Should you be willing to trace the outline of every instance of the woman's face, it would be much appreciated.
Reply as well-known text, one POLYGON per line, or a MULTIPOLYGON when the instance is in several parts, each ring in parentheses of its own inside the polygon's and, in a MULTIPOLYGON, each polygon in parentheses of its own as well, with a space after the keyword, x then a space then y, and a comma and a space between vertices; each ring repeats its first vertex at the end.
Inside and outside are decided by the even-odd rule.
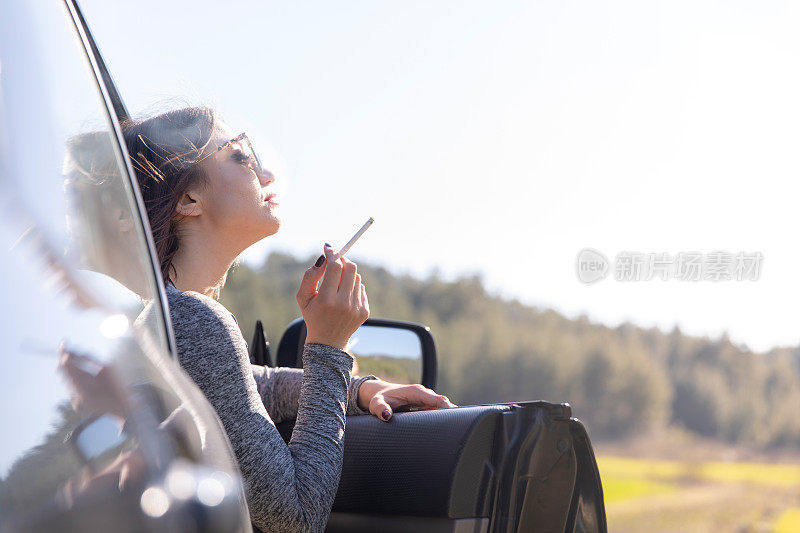
MULTIPOLYGON (((208 222, 217 230, 235 242, 248 246, 267 236, 277 233, 281 222, 277 212, 278 205, 273 186, 275 179, 271 172, 265 169, 259 174, 256 170, 257 166, 246 142, 242 141, 231 144, 200 163, 204 167, 206 181, 203 192, 203 214, 208 222)), ((210 151, 222 146, 239 134, 220 121, 206 150, 210 151)))

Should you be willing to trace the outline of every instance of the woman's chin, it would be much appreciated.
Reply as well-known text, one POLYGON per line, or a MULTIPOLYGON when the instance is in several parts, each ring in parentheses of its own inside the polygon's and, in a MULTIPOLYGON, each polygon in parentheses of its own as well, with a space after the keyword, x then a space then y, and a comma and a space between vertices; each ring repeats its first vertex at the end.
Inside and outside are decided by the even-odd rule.
POLYGON ((278 232, 282 224, 282 221, 277 215, 273 214, 267 224, 265 224, 264 233, 262 238, 267 237, 273 235, 278 232))

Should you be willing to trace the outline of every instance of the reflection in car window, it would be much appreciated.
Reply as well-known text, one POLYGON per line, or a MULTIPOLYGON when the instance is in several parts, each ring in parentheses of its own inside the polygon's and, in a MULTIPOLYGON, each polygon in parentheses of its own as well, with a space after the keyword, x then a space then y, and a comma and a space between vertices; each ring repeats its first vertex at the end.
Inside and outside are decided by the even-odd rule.
MULTIPOLYGON (((129 530, 141 530, 136 520, 155 517, 161 505, 141 506, 143 493, 175 466, 196 482, 214 474, 220 496, 219 505, 230 495, 237 510, 243 507, 233 456, 211 409, 170 357, 162 307, 144 229, 108 111, 66 6, 57 2, 0 3, 0 249, 0 308, 0 429, 0 530, 94 531, 108 527, 92 509, 102 509, 107 519, 124 520, 129 530), (137 510, 141 516, 119 515, 137 510)), ((247 515, 233 509, 232 520, 247 515)))
MULTIPOLYGON (((146 243, 146 239, 124 164, 106 108, 76 34, 63 24, 68 13, 62 9, 37 9, 37 22, 46 38, 45 44, 58 52, 43 54, 44 63, 38 71, 37 90, 20 87, 23 106, 17 100, 15 113, 29 117, 23 128, 30 126, 30 131, 17 131, 8 134, 10 149, 15 152, 29 152, 23 169, 12 169, 13 174, 29 174, 36 179, 17 180, 14 184, 18 198, 33 216, 37 231, 43 234, 62 260, 76 271, 78 280, 107 308, 123 312, 134 320, 147 302, 154 301, 160 309, 157 286, 146 243), (54 127, 49 130, 36 128, 37 116, 45 114, 54 127)), ((152 319, 145 322, 155 343, 168 348, 166 330, 160 313, 153 313, 152 319)), ((13 95, 15 82, 7 76, 3 88, 13 95)), ((15 54, 25 55, 24 46, 15 46, 15 54)))
POLYGON ((67 252, 72 255, 72 261, 82 269, 84 281, 95 289, 106 304, 135 315, 141 312, 145 301, 152 298, 151 280, 147 275, 149 271, 149 258, 142 253, 144 249, 139 230, 121 175, 121 170, 113 145, 115 141, 109 131, 97 131, 73 136, 68 140, 65 161, 65 196, 69 245, 67 252))
MULTIPOLYGON (((3 103, 0 125, 4 146, 2 193, 4 200, 5 250, 11 249, 15 257, 4 257, 2 268, 13 281, 4 286, 5 303, 14 308, 4 311, 2 352, 5 360, 0 377, 0 405, 13 405, 26 397, 26 405, 19 408, 30 415, 17 422, 14 437, 0 446, 0 477, 24 448, 41 442, 55 417, 66 420, 63 400, 72 394, 58 369, 60 344, 78 336, 85 323, 64 321, 63 311, 69 299, 56 294, 70 284, 80 286, 84 306, 88 297, 108 314, 121 313, 132 324, 150 302, 161 308, 143 231, 135 206, 106 107, 80 42, 64 5, 31 5, 0 8, 0 16, 4 21, 0 77, 3 103), (15 33, 12 26, 27 9, 32 23, 24 33, 15 33), (36 388, 30 381, 36 374, 36 388)), ((167 339, 160 313, 150 313, 135 333, 166 353, 167 339)), ((98 344, 86 342, 87 348, 98 349, 98 344)))

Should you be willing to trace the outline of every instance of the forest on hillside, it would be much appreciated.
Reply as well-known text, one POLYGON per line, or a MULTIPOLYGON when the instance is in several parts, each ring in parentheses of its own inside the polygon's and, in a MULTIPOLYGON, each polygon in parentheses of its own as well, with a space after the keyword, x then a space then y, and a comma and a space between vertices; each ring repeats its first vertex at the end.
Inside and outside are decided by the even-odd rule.
MULTIPOLYGON (((368 291, 372 317, 413 321, 429 326, 436 341, 439 367, 437 389, 459 405, 541 399, 553 402, 567 402, 596 438, 621 438, 645 434, 656 429, 675 426, 705 437, 764 448, 800 444, 800 347, 775 349, 767 353, 755 353, 723 336, 715 340, 684 335, 677 327, 667 333, 656 328, 646 329, 627 323, 613 329, 582 318, 570 319, 554 311, 526 305, 489 294, 478 275, 446 282, 433 274, 426 279, 394 274, 384 269, 359 262, 359 272, 368 291)), ((300 315, 294 297, 302 272, 315 260, 273 252, 258 268, 243 263, 232 268, 220 300, 235 314, 248 341, 252 338, 256 319, 261 320, 274 346, 289 322, 300 315)))

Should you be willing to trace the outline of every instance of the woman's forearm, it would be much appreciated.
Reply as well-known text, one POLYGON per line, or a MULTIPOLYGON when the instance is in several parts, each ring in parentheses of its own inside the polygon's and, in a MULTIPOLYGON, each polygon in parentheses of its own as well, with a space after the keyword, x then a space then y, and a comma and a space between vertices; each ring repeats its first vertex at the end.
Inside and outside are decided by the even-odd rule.
MULTIPOLYGON (((337 489, 341 473, 344 446, 344 435, 347 392, 353 360, 349 354, 327 345, 310 343, 305 345, 303 356, 303 374, 297 418, 288 446, 295 461, 298 498, 318 508, 325 508, 329 514, 337 489)), ((328 514, 309 517, 312 531, 322 531, 327 520, 328 514)))
MULTIPOLYGON (((303 369, 283 367, 272 368, 259 365, 252 365, 253 374, 258 387, 259 394, 272 420, 276 423, 297 418, 298 406, 303 375, 303 369)), ((348 389, 347 415, 359 415, 370 413, 360 408, 357 401, 359 388, 364 381, 378 379, 373 375, 366 376, 351 376, 348 389)))

